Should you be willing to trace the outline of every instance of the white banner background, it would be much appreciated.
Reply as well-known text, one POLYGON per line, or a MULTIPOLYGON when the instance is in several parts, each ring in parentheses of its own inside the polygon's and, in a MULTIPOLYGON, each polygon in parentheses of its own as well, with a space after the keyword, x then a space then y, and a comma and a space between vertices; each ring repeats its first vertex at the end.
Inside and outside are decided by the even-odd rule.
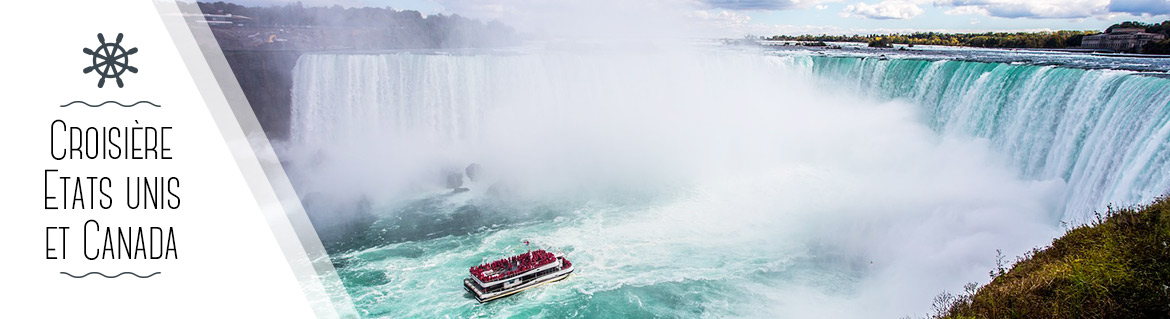
MULTIPOLYGON (((0 235, 3 252, 2 317, 245 317, 290 318, 315 316, 305 295, 220 132, 152 1, 21 1, 8 4, 3 24, 6 34, 4 55, 6 75, 3 80, 4 111, 0 118, 0 135, 3 141, 0 163, 0 209, 4 214, 0 235), (58 118, 73 126, 172 126, 166 142, 172 149, 173 160, 53 160, 50 153, 50 123, 58 118), (86 260, 81 252, 82 225, 93 218, 103 227, 174 227, 179 259, 166 260, 86 260), (45 169, 58 169, 61 176, 107 176, 115 181, 112 210, 44 210, 45 169), (141 71, 124 75, 125 88, 118 88, 112 79, 102 88, 97 88, 98 75, 81 73, 92 61, 81 49, 99 47, 98 32, 111 41, 123 32, 122 45, 140 49, 129 61, 141 71), (125 208, 125 177, 180 177, 181 207, 177 210, 130 210, 125 208), (65 260, 46 260, 46 229, 50 226, 70 226, 65 260), (77 275, 97 270, 110 275, 126 271, 162 274, 146 279, 127 276, 111 279, 95 276, 77 279, 61 274, 63 270, 77 275), (74 100, 96 103, 109 100, 127 103, 143 100, 161 104, 161 109, 146 105, 125 108, 113 104, 94 108, 78 105, 58 107, 74 100)), ((90 244, 102 242, 91 230, 90 244)), ((49 180, 49 188, 60 187, 59 180, 49 180)))

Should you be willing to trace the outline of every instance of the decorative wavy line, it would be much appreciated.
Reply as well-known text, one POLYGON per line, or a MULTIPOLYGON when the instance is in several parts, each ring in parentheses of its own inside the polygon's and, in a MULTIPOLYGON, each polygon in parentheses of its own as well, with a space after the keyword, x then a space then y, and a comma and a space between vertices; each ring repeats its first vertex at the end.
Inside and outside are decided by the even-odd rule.
POLYGON ((73 101, 66 104, 61 105, 60 107, 66 107, 75 104, 82 104, 91 107, 98 107, 103 105, 112 103, 119 105, 123 107, 130 107, 135 106, 139 104, 146 104, 151 105, 156 107, 160 107, 162 106, 148 101, 139 101, 128 105, 115 101, 106 101, 95 105, 82 101, 73 101))
POLYGON ((116 278, 127 274, 135 276, 139 278, 149 278, 153 276, 162 273, 160 272, 155 272, 145 276, 139 275, 133 272, 124 272, 111 276, 105 274, 100 272, 90 272, 83 275, 79 276, 74 275, 67 272, 59 272, 62 274, 67 275, 74 278, 83 278, 95 274, 100 275, 106 278, 116 278))

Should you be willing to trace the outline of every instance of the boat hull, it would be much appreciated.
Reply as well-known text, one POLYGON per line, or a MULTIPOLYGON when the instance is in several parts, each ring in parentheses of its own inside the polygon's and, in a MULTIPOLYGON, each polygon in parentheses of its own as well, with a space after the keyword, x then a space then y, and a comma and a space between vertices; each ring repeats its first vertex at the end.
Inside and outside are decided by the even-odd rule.
POLYGON ((534 279, 529 282, 502 291, 490 293, 479 293, 472 285, 471 279, 464 279, 464 288, 474 296, 479 303, 484 303, 496 300, 513 295, 532 288, 540 286, 544 284, 560 281, 570 276, 574 269, 571 267, 550 274, 540 278, 534 279))

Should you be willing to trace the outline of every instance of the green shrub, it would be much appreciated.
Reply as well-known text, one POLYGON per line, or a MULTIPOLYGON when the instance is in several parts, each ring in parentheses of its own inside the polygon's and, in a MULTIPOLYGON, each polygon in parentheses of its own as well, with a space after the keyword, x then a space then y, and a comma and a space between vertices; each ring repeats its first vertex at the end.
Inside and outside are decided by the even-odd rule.
POLYGON ((1071 229, 1045 249, 1034 250, 1022 257, 1006 272, 992 271, 993 281, 979 288, 970 287, 965 295, 947 297, 948 304, 931 317, 940 318, 1170 318, 1170 199, 1163 197, 1144 207, 1121 209, 1110 208, 1104 216, 1100 215, 1091 223, 1071 229))

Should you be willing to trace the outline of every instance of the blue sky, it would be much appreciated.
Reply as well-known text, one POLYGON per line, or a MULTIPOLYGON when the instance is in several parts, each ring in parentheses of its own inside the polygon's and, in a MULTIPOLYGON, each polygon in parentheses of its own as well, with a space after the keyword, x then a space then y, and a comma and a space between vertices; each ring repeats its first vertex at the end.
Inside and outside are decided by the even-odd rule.
MULTIPOLYGON (((969 32, 986 31, 1099 30, 1117 22, 1131 20, 1158 22, 1170 19, 1170 0, 866 0, 671 0, 587 1, 559 0, 564 2, 594 3, 602 13, 606 9, 619 10, 630 7, 628 2, 641 2, 633 10, 663 7, 659 5, 645 6, 645 2, 670 3, 672 8, 684 7, 689 19, 708 24, 713 33, 724 36, 790 34, 843 34, 924 31, 969 32)), ((535 13, 527 7, 556 8, 547 4, 558 0, 300 0, 306 5, 370 6, 417 10, 427 14, 454 14, 483 19, 495 19, 524 28, 524 19, 518 17, 535 13)), ((287 0, 236 0, 237 4, 286 4, 287 0)))

